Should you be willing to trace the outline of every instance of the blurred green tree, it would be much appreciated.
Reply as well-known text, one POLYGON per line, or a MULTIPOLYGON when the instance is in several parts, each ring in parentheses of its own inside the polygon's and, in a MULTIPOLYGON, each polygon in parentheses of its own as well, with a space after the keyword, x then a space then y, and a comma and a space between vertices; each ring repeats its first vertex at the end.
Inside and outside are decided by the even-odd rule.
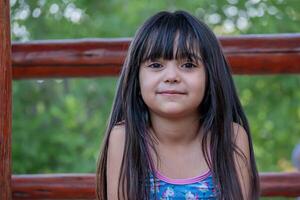
MULTIPOLYGON (((18 41, 82 38, 95 38, 132 37, 139 26, 145 19, 160 10, 186 10, 203 20, 219 35, 261 34, 272 33, 299 33, 300 5, 297 0, 251 0, 247 1, 235 0, 215 0, 211 1, 195 0, 140 1, 136 0, 127 1, 115 0, 108 1, 58 0, 41 0, 35 1, 11 0, 11 17, 12 39, 18 41)), ((99 148, 114 94, 117 77, 107 77, 106 78, 78 79, 17 80, 13 84, 13 170, 14 174, 27 173, 95 172, 96 160, 99 152, 99 148)), ((300 142, 300 79, 299 75, 274 75, 270 76, 234 76, 240 98, 250 122, 259 171, 289 171, 294 170, 290 160, 292 150, 296 144, 300 142)))

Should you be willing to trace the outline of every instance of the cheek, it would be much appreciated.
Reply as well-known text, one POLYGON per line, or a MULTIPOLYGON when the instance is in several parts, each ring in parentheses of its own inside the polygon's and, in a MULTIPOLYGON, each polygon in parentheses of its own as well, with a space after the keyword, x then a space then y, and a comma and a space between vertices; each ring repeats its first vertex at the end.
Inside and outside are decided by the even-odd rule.
POLYGON ((139 75, 139 82, 142 98, 143 98, 145 102, 151 97, 151 95, 155 90, 154 84, 153 81, 150 76, 146 74, 142 71, 141 71, 139 75))
POLYGON ((203 74, 202 76, 195 78, 193 82, 190 83, 190 85, 192 89, 193 92, 192 93, 196 102, 200 104, 202 101, 203 100, 206 86, 205 77, 203 74))
POLYGON ((149 81, 146 79, 148 78, 141 75, 139 78, 139 81, 141 93, 145 93, 145 90, 146 92, 149 88, 149 81))
POLYGON ((140 88, 142 96, 145 101, 146 98, 150 99, 148 98, 152 98, 155 93, 155 86, 153 84, 152 85, 150 81, 144 80, 144 81, 140 83, 140 88))
POLYGON ((152 73, 148 71, 145 69, 141 69, 139 75, 139 82, 141 90, 141 92, 146 92, 155 91, 158 82, 158 78, 157 74, 152 73))

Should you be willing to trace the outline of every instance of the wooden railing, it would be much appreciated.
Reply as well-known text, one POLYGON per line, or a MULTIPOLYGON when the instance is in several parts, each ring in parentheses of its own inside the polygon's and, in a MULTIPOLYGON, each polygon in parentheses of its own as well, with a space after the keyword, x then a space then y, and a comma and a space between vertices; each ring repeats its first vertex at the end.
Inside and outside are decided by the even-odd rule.
MULTIPOLYGON (((95 174, 57 174, 15 175, 11 175, 11 94, 12 79, 23 79, 65 77, 88 77, 118 75, 126 54, 130 39, 94 39, 51 41, 39 41, 23 43, 13 43, 12 48, 12 57, 10 48, 9 7, 9 0, 2 0, 0 4, 0 93, 0 164, 0 200, 21 199, 95 199, 95 174)), ((300 74, 300 34, 278 34, 276 35, 249 35, 233 37, 223 37, 219 38, 226 56, 232 68, 233 74, 300 74)), ((293 197, 300 196, 300 173, 260 173, 262 196, 282 196, 293 197)))
MULTIPOLYGON (((20 43, 13 43, 12 50, 13 75, 14 79, 42 78, 65 77, 87 77, 98 76, 117 75, 125 58, 130 39, 86 39, 82 40, 42 41, 29 42, 24 44, 20 43)), ((296 74, 300 73, 300 34, 284 34, 282 35, 247 35, 235 37, 221 37, 219 38, 226 56, 232 68, 233 74, 296 74)), ((20 199, 37 199, 42 198, 53 199, 57 198, 64 199, 81 199, 79 198, 91 199, 95 197, 95 189, 94 175, 74 174, 54 174, 52 175, 27 175, 13 176, 13 197, 20 199)), ((260 173, 262 196, 289 196, 291 197, 300 196, 300 173, 260 173)))
MULTIPOLYGON (((122 39, 92 39, 72 40, 50 41, 38 41, 23 43, 15 43, 12 47, 13 54, 12 58, 13 68, 13 79, 36 78, 71 77, 85 77, 98 76, 117 75, 124 60, 130 41, 130 39, 124 38, 122 39)), ((235 74, 281 74, 300 73, 300 58, 299 54, 300 50, 300 34, 283 34, 279 35, 245 35, 237 37, 220 37, 221 44, 235 74)))
MULTIPOLYGON (((48 175, 23 175, 13 176, 12 182, 13 188, 12 187, 13 194, 14 199, 95 199, 95 178, 94 174, 50 174, 48 175)), ((261 196, 278 196, 293 197, 300 196, 300 173, 260 173, 261 185, 261 196)))

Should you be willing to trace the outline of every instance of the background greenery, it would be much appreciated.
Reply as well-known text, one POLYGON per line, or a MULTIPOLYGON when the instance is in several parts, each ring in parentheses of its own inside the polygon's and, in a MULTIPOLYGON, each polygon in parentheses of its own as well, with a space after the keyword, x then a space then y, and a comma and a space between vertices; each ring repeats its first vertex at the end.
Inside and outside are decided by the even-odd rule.
MULTIPOLYGON (((261 34, 272 33, 293 33, 300 32, 300 5, 298 0, 213 0, 209 1, 201 0, 168 0, 164 1, 114 0, 109 1, 89 0, 11 0, 11 17, 12 39, 18 41, 54 39, 132 37, 139 26, 144 20, 158 11, 163 10, 171 11, 181 9, 186 10, 203 20, 219 35, 261 34)), ((114 93, 117 77, 100 77, 88 79, 57 79, 35 80, 16 80, 13 84, 13 174, 48 173, 94 173, 102 137, 110 110, 114 93)), ((296 144, 300 142, 300 75, 274 75, 270 76, 234 76, 237 89, 251 126, 255 151, 259 172, 274 171, 291 171, 296 170, 291 163, 291 153, 296 144)))

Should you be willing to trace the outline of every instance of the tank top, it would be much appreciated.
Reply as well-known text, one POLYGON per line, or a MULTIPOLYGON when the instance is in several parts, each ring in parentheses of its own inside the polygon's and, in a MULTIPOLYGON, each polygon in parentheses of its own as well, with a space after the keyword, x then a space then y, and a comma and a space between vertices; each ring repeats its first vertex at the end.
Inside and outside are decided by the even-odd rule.
POLYGON ((191 178, 183 179, 172 179, 167 177, 163 175, 159 172, 155 170, 155 177, 150 173, 150 199, 153 200, 155 199, 160 200, 201 200, 210 199, 212 200, 217 199, 217 190, 214 184, 212 175, 210 170, 202 175, 191 178))

